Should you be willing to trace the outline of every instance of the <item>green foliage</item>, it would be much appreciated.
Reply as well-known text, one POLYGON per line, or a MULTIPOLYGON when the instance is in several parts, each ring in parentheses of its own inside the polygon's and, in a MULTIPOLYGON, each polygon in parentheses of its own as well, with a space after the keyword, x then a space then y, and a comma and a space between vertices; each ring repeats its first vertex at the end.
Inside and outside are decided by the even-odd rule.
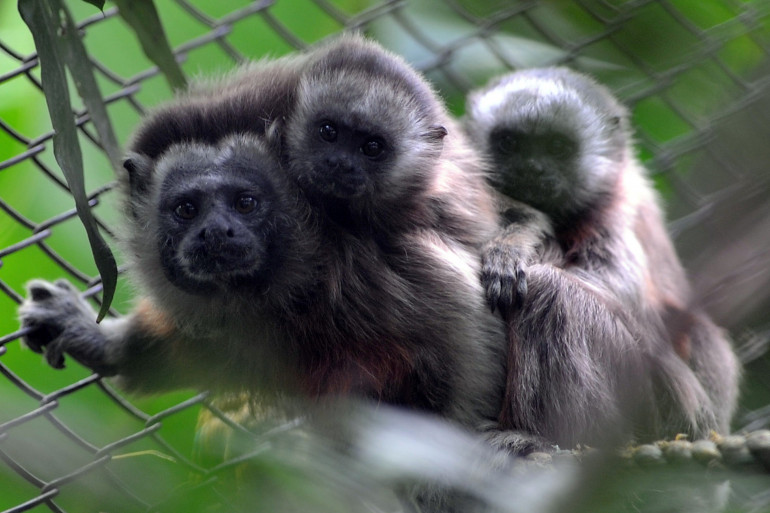
POLYGON ((135 31, 144 52, 162 71, 172 89, 177 90, 183 90, 186 86, 186 79, 178 65, 166 37, 163 25, 160 20, 153 0, 113 0, 119 9, 119 14, 131 27, 135 31))
POLYGON ((77 130, 71 109, 70 95, 65 74, 65 64, 69 67, 81 95, 90 108, 94 123, 101 132, 103 145, 117 167, 118 149, 85 52, 69 13, 59 0, 19 0, 20 13, 32 32, 40 61, 43 87, 55 132, 53 142, 56 159, 64 173, 73 196, 79 216, 84 224, 97 266, 102 277, 104 303, 99 313, 99 321, 105 316, 115 292, 117 280, 117 265, 109 247, 101 236, 89 206, 85 190, 82 155, 77 137, 77 130))
POLYGON ((96 7, 101 11, 103 11, 104 6, 105 2, 104 0, 83 0, 83 1, 96 7))

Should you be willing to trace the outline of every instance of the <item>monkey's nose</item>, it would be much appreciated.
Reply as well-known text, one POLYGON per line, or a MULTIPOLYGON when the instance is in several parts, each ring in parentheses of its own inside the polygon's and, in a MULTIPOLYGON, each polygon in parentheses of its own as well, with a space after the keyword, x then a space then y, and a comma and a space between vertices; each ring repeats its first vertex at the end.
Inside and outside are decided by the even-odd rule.
POLYGON ((327 167, 329 171, 341 173, 348 173, 353 171, 354 167, 352 163, 349 159, 344 158, 337 156, 327 157, 326 161, 327 167))
POLYGON ((201 229, 198 236, 200 241, 204 244, 207 251, 214 252, 221 250, 228 240, 234 238, 234 231, 231 226, 219 223, 211 223, 201 229))
POLYGON ((539 174, 544 171, 544 167, 540 160, 536 158, 530 158, 525 160, 525 165, 526 169, 531 173, 535 174, 539 174))
POLYGON ((201 230, 199 236, 202 240, 231 238, 234 236, 234 232, 232 228, 222 227, 217 226, 213 227, 208 227, 201 230))

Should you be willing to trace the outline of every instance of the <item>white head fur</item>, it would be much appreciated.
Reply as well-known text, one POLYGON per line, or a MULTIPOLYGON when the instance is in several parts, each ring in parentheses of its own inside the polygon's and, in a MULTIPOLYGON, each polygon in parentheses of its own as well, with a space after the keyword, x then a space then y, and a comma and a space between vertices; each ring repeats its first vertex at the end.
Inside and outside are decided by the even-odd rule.
MULTIPOLYGON (((578 209, 591 206, 616 184, 618 172, 630 146, 630 135, 626 110, 607 89, 588 77, 565 68, 544 68, 518 71, 494 80, 484 88, 469 94, 466 127, 469 135, 494 162, 493 172, 501 182, 515 180, 521 171, 510 161, 505 160, 496 145, 495 134, 506 130, 535 137, 555 133, 564 134, 575 143, 575 150, 569 164, 577 168, 577 173, 567 169, 549 169, 545 162, 542 180, 551 180, 555 189, 568 187, 568 191, 554 190, 555 194, 568 193, 572 205, 578 209)), ((516 191, 505 191, 516 198, 516 191)))

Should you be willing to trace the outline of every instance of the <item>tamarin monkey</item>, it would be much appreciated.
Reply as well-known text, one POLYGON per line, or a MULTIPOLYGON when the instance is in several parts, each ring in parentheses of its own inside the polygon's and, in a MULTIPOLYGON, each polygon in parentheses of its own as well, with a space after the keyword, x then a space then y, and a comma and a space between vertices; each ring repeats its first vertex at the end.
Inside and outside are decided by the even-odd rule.
POLYGON ((126 174, 121 181, 126 221, 123 238, 131 274, 143 295, 132 314, 95 324, 92 309, 64 279, 52 284, 37 280, 28 283, 29 296, 19 309, 23 325, 32 329, 25 342, 34 350, 45 350, 46 359, 54 367, 63 367, 65 353, 103 376, 117 375, 127 389, 148 392, 182 386, 271 390, 281 385, 291 342, 275 320, 274 313, 302 302, 306 290, 316 284, 314 258, 320 243, 304 223, 308 218, 307 208, 264 138, 254 134, 230 135, 213 145, 200 142, 176 142, 155 159, 130 151, 125 161, 126 174))
POLYGON ((360 36, 346 35, 315 49, 309 56, 298 84, 295 103, 282 130, 282 156, 288 173, 294 178, 310 203, 328 256, 330 277, 319 300, 318 317, 296 320, 316 327, 327 338, 351 340, 367 357, 393 367, 373 370, 408 376, 402 394, 413 395, 431 411, 443 412, 475 429, 495 418, 499 410, 503 383, 504 341, 501 323, 487 311, 478 277, 480 245, 499 229, 494 196, 486 184, 481 161, 428 83, 402 59, 360 36), (401 349, 380 354, 384 340, 401 349))
POLYGON ((489 305, 500 310, 508 321, 510 344, 508 389, 502 421, 508 428, 532 431, 561 444, 602 440, 607 419, 645 419, 635 425, 641 437, 672 436, 683 431, 699 438, 712 430, 726 433, 737 401, 739 365, 727 336, 696 306, 685 274, 666 231, 657 196, 634 152, 628 112, 607 89, 585 75, 563 68, 544 68, 513 72, 469 94, 464 128, 490 160, 493 182, 501 192, 531 208, 512 207, 507 213, 510 225, 488 243, 484 250, 482 275, 489 305))

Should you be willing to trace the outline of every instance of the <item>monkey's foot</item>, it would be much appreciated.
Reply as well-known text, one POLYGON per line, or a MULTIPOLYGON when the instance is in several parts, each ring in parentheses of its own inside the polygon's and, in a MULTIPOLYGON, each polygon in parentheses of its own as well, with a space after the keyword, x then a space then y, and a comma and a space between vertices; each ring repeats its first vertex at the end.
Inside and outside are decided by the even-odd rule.
POLYGON ((550 453, 554 451, 554 445, 543 438, 537 435, 520 431, 496 430, 491 430, 485 434, 486 439, 495 449, 503 451, 509 455, 520 456, 526 456, 533 453, 550 453))

